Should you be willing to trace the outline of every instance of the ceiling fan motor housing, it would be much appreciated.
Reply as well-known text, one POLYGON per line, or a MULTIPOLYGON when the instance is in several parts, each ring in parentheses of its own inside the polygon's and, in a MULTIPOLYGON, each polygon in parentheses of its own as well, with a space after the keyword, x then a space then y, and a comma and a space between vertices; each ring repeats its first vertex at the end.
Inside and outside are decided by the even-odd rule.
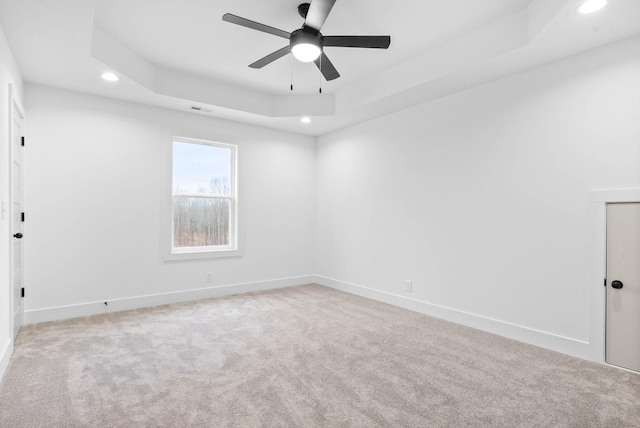
POLYGON ((300 16, 305 20, 310 6, 310 3, 303 3, 298 6, 298 12, 300 16))

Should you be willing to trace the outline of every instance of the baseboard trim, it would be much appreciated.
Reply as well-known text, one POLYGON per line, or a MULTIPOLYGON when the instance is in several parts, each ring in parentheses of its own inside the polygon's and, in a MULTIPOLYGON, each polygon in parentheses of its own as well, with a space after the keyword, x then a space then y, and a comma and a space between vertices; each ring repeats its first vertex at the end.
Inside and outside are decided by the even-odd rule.
POLYGON ((586 342, 490 318, 414 299, 409 298, 330 278, 319 275, 314 275, 314 282, 321 285, 396 306, 416 312, 453 322, 470 327, 569 355, 584 359, 589 359, 589 344, 586 342))
POLYGON ((9 339, 3 348, 0 354, 0 381, 1 381, 8 366, 13 352, 13 340, 9 339))
MULTIPOLYGON (((302 276, 236 284, 166 293, 108 300, 108 306, 104 306, 104 301, 86 303, 25 311, 25 325, 142 308, 251 292, 282 288, 314 283, 371 299, 481 330, 584 359, 589 359, 589 343, 582 341, 470 313, 422 301, 319 275, 302 276)), ((13 349, 13 340, 5 346, 0 363, 0 374, 4 373, 13 349)))
POLYGON ((45 308, 25 311, 25 324, 33 324, 100 314, 118 312, 122 311, 182 302, 199 300, 230 295, 288 287, 312 283, 314 279, 313 275, 302 276, 244 283, 226 285, 206 288, 140 296, 108 300, 108 305, 105 306, 104 301, 90 302, 73 305, 45 308))

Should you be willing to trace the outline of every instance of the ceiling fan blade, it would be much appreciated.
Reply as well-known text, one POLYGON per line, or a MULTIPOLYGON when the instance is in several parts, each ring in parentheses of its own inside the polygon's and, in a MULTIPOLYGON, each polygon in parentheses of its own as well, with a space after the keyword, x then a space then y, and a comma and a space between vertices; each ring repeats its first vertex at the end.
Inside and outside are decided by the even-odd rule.
POLYGON ((312 0, 310 4, 309 9, 306 16, 304 25, 312 28, 319 32, 327 18, 336 0, 312 0))
POLYGON ((252 68, 259 69, 284 56, 290 52, 290 46, 286 46, 272 53, 253 63, 248 66, 252 68))
POLYGON ((289 39, 291 34, 285 31, 256 22, 249 20, 229 13, 225 13, 222 18, 225 21, 270 34, 278 36, 284 38, 289 39))
POLYGON ((387 49, 390 44, 390 36, 324 36, 323 41, 323 46, 336 47, 367 48, 372 48, 387 49))
POLYGON ((320 70, 327 81, 331 81, 341 76, 340 75, 332 63, 328 58, 324 52, 323 52, 319 58, 314 61, 317 66, 320 70))

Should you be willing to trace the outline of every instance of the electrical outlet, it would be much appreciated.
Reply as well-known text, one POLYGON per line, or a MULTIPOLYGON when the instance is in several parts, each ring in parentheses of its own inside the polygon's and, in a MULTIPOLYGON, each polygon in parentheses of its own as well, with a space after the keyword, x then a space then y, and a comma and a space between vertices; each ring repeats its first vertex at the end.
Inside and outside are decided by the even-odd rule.
POLYGON ((212 282, 213 280, 213 276, 212 272, 206 272, 206 282, 212 282))
POLYGON ((412 281, 410 280, 406 280, 405 283, 405 288, 406 292, 412 292, 412 281))

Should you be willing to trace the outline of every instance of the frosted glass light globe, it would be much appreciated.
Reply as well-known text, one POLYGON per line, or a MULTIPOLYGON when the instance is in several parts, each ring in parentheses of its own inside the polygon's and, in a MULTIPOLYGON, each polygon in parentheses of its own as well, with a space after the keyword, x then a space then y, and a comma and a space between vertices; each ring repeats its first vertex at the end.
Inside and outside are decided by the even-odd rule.
POLYGON ((295 58, 302 62, 311 62, 317 59, 320 55, 322 51, 319 46, 313 44, 305 43, 300 43, 291 47, 291 51, 295 58))

